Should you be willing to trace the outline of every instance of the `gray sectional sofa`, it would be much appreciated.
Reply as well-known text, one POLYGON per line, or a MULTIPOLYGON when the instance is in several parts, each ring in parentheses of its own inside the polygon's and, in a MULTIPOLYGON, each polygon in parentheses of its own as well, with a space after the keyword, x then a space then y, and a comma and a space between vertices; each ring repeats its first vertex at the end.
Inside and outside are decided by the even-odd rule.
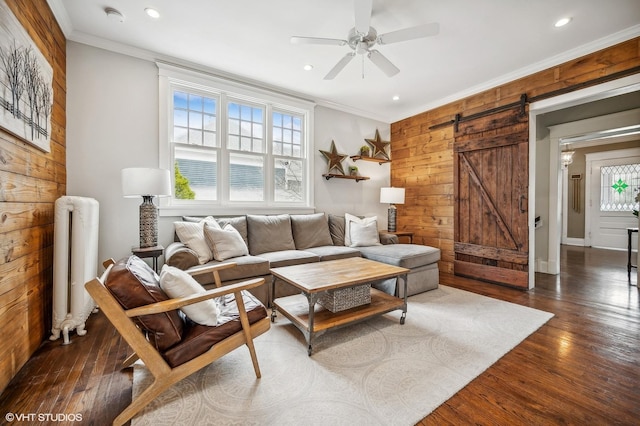
MULTIPOLYGON (((399 244, 396 235, 379 233, 380 244, 353 247, 345 245, 345 216, 316 214, 250 215, 217 218, 183 217, 183 221, 197 223, 210 230, 210 221, 215 220, 215 227, 237 230, 246 246, 245 254, 220 260, 212 259, 208 260, 191 247, 176 236, 176 241, 169 245, 165 252, 165 263, 185 270, 198 267, 204 263, 235 262, 238 267, 221 270, 220 275, 223 284, 229 284, 252 277, 263 277, 271 284, 270 268, 361 256, 365 258, 410 269, 408 276, 407 296, 437 288, 439 283, 438 262, 440 258, 440 249, 414 244, 399 244)), ((404 287, 396 285, 396 279, 371 284, 385 292, 403 297, 404 287)), ((276 298, 298 293, 294 287, 282 282, 276 286, 276 298)), ((269 302, 271 285, 262 285, 254 293, 266 306, 269 302)), ((202 275, 195 278, 205 287, 214 285, 212 276, 202 275)), ((209 247, 213 242, 211 232, 204 232, 209 247)))

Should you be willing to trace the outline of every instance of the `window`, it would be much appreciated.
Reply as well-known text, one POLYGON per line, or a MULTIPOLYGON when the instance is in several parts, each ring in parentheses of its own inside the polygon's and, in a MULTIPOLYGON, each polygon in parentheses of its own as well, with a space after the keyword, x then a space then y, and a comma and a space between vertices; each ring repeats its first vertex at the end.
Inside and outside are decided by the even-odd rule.
POLYGON ((638 208, 638 204, 634 199, 640 187, 640 164, 627 164, 623 165, 605 166, 601 167, 601 195, 600 210, 603 211, 627 212, 638 208))
POLYGON ((173 170, 174 194, 170 199, 161 199, 161 214, 169 215, 198 213, 211 214, 214 205, 218 211, 264 209, 275 210, 310 209, 312 199, 310 151, 313 113, 313 105, 308 102, 175 67, 158 63, 160 71, 160 166, 173 170))

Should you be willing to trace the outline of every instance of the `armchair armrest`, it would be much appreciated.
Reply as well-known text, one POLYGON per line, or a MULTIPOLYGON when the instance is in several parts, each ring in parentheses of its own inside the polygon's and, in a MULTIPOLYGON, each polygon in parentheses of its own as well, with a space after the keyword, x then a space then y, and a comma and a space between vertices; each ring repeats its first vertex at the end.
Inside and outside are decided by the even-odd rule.
POLYGON ((124 311, 128 317, 133 317, 161 313, 177 309, 189 305, 213 298, 220 297, 232 293, 238 293, 243 290, 247 290, 261 285, 265 282, 264 278, 256 278, 250 280, 212 289, 205 292, 192 295, 180 298, 171 299, 164 301, 142 306, 124 311))

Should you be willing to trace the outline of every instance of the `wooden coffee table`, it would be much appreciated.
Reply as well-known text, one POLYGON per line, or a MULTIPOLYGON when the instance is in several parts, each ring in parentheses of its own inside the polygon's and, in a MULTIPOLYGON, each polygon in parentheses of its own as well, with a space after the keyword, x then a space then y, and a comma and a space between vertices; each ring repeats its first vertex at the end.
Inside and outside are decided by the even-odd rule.
POLYGON ((291 321, 305 336, 308 346, 308 355, 312 354, 313 339, 330 329, 350 324, 395 310, 402 310, 400 324, 404 324, 407 310, 407 277, 408 269, 357 257, 337 260, 274 268, 270 270, 273 276, 271 292, 271 321, 275 321, 278 311, 291 321), (371 290, 371 302, 342 311, 334 313, 317 304, 320 294, 326 291, 358 286, 393 277, 401 278, 404 285, 404 298, 399 298, 373 288, 371 290), (274 299, 277 277, 300 289, 302 294, 274 299))

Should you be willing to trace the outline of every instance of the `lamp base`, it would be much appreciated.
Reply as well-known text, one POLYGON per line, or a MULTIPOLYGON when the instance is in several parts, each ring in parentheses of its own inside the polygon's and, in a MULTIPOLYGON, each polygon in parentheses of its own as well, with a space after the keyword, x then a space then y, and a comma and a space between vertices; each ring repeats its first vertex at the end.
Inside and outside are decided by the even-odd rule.
POLYGON ((154 247, 158 245, 157 241, 158 217, 157 209, 153 202, 153 196, 143 196, 143 203, 139 206, 140 243, 140 248, 154 247))
POLYGON ((396 232, 396 216, 397 210, 395 206, 391 205, 388 210, 388 225, 387 230, 390 232, 396 232))

